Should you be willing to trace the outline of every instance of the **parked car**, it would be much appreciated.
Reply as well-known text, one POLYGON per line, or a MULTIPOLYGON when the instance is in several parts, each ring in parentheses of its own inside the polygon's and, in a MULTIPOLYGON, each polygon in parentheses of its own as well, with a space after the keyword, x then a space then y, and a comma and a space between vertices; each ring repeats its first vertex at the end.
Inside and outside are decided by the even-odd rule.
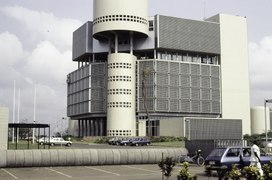
MULTIPOLYGON (((248 166, 250 165, 251 147, 235 146, 231 146, 233 147, 228 147, 216 148, 209 154, 205 160, 206 171, 209 175, 210 174, 210 170, 217 170, 217 171, 224 166, 229 170, 231 170, 233 164, 237 164, 239 166, 248 166)), ((261 159, 261 164, 269 164, 272 159, 272 156, 266 155, 264 151, 261 150, 260 161, 261 159)))
POLYGON ((58 137, 53 137, 55 138, 51 138, 50 141, 51 142, 46 142, 52 146, 56 145, 60 145, 71 146, 72 144, 72 142, 71 141, 67 141, 62 138, 58 137))
POLYGON ((143 138, 136 138, 129 144, 132 146, 140 146, 141 145, 142 146, 147 145, 147 146, 151 144, 151 141, 147 139, 143 138))
POLYGON ((132 143, 134 139, 132 138, 127 138, 123 139, 120 143, 120 145, 125 145, 123 146, 131 145, 131 143, 132 143))
POLYGON ((37 143, 39 143, 40 145, 47 144, 49 142, 49 138, 47 137, 43 137, 39 139, 38 138, 37 143))
POLYGON ((121 137, 114 137, 108 141, 108 144, 111 145, 119 145, 121 141, 123 138, 121 137))

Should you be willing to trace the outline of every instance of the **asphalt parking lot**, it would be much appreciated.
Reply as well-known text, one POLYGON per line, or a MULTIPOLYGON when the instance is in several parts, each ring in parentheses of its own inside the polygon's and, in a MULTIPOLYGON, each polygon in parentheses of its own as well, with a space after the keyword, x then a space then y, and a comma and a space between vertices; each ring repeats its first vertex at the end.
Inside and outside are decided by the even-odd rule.
MULTIPOLYGON (((64 180, 68 179, 75 180, 103 180, 107 179, 116 180, 157 180, 162 179, 162 174, 157 164, 142 164, 140 165, 118 165, 96 166, 78 166, 56 167, 41 167, 19 168, 4 168, 0 169, 0 180, 60 180, 64 180)), ((107 149, 124 148, 128 149, 133 148, 165 148, 167 147, 151 146, 142 146, 138 147, 132 146, 112 146, 105 144, 93 144, 75 143, 70 147, 59 147, 57 148, 78 149, 107 149)), ((219 178, 217 177, 209 177, 205 175, 204 171, 204 167, 200 167, 196 165, 192 165, 188 168, 193 175, 196 175, 198 180, 214 180, 219 178)), ((168 180, 176 180, 178 172, 181 167, 180 165, 175 165, 172 175, 168 180)))
MULTIPOLYGON (((97 166, 84 166, 62 167, 43 167, 21 168, 2 168, 0 171, 0 179, 3 180, 58 180, 64 180, 68 179, 73 180, 104 180, 108 179, 113 180, 157 180, 162 179, 162 175, 160 170, 157 164, 150 164, 148 165, 131 165, 97 166)), ((198 176, 197 177, 198 180, 214 180, 219 178, 217 177, 207 177, 204 173, 204 167, 200 167, 196 165, 191 165, 189 168, 191 173, 198 176)), ((176 180, 177 178, 176 176, 181 166, 177 165, 174 169, 173 175, 168 180, 176 180)))

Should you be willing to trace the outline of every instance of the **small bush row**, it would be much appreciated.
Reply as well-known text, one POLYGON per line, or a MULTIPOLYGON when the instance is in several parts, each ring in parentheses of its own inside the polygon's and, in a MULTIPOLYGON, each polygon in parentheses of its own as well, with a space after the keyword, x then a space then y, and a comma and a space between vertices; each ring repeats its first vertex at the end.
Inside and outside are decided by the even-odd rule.
POLYGON ((151 136, 151 141, 154 142, 168 142, 181 141, 185 141, 185 138, 183 137, 166 136, 153 136, 152 138, 151 136))
MULTIPOLYGON (((113 137, 104 136, 96 137, 88 137, 80 138, 69 136, 65 136, 65 140, 66 139, 69 137, 70 137, 72 141, 77 141, 90 142, 100 144, 107 144, 109 140, 113 138, 113 137)), ((183 137, 166 136, 154 136, 150 138, 150 139, 152 143, 155 142, 171 142, 180 141, 184 141, 187 139, 183 137)), ((148 137, 145 138, 149 139, 148 137)))

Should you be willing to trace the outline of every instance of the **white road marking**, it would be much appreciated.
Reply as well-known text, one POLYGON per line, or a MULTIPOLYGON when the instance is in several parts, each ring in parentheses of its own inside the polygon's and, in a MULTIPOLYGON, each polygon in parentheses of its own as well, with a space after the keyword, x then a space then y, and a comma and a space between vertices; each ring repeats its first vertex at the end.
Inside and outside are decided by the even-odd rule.
POLYGON ((139 168, 131 166, 126 165, 122 165, 123 167, 127 167, 128 168, 140 170, 148 172, 157 173, 158 173, 158 171, 154 171, 141 168, 139 168))
POLYGON ((5 169, 0 169, 5 172, 11 176, 15 179, 18 179, 18 177, 17 177, 5 169))
POLYGON ((99 171, 104 172, 110 174, 117 175, 115 176, 120 176, 120 174, 115 173, 108 171, 96 168, 87 166, 84 167, 86 168, 99 171))
POLYGON ((59 171, 55 170, 51 168, 44 168, 46 169, 54 172, 64 176, 68 178, 72 178, 72 176, 70 176, 59 171))

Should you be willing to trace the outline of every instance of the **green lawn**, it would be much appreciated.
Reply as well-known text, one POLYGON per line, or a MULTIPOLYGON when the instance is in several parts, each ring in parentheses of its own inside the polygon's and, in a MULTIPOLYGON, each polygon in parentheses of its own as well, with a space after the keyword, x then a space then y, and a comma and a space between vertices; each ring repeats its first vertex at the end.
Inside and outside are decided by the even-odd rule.
MULTIPOLYGON (((28 145, 28 141, 20 140, 17 145, 17 149, 50 149, 48 148, 53 149, 70 148, 63 145, 64 146, 50 146, 50 147, 47 145, 39 145, 39 147, 37 143, 32 144, 31 140, 28 145)), ((170 142, 154 142, 151 144, 152 146, 169 147, 177 147, 177 148, 181 147, 185 147, 185 142, 183 141, 172 141, 170 142)), ((16 149, 16 143, 9 142, 8 148, 11 149, 16 149)), ((89 142, 84 141, 78 140, 80 141, 73 140, 74 143, 91 143, 89 142)))
MULTIPOLYGON (((28 142, 23 140, 20 140, 17 144, 17 149, 23 149, 21 150, 26 149, 50 149, 48 148, 53 149, 70 148, 63 145, 64 146, 54 146, 42 145, 38 145, 38 143, 31 144, 33 143, 31 142, 30 141, 28 146, 28 142)), ((9 142, 8 149, 16 149, 16 143, 9 142)))

